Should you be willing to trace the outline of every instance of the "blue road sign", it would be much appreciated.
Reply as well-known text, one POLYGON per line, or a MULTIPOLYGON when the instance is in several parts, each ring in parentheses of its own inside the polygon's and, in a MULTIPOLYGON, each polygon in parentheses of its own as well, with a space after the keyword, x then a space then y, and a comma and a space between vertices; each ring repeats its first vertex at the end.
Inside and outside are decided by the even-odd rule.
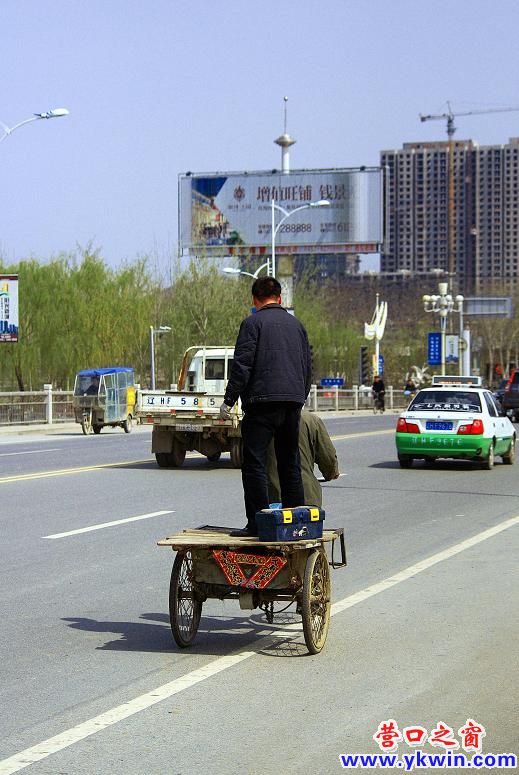
POLYGON ((338 386, 340 387, 344 386, 344 379, 342 378, 322 378, 320 381, 321 386, 326 387, 334 386, 338 386))
POLYGON ((441 360, 441 333, 437 332, 428 332, 428 365, 440 365, 442 361, 441 360))

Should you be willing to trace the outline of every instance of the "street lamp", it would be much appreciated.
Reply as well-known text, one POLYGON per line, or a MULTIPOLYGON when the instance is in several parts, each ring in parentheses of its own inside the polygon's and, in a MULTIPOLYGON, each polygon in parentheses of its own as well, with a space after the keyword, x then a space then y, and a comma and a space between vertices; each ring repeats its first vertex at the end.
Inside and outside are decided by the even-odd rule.
POLYGON ((272 276, 276 277, 275 238, 283 222, 296 213, 306 209, 317 207, 328 207, 331 203, 327 200, 323 199, 305 204, 292 210, 288 210, 277 204, 272 198, 271 203, 271 232, 272 236, 271 249, 271 262, 272 276), (275 210, 282 212, 283 216, 276 226, 275 223, 275 210))
POLYGON ((248 272, 234 267, 225 267, 221 269, 224 273, 237 275, 238 274, 249 276, 253 278, 253 279, 257 279, 262 269, 267 268, 267 272, 270 264, 269 260, 263 264, 253 273, 248 272))
POLYGON ((152 326, 150 326, 150 342, 151 364, 151 390, 155 390, 155 365, 154 342, 154 335, 159 335, 160 336, 172 330, 170 326, 160 326, 156 329, 152 326))
POLYGON ((454 300, 452 296, 448 291, 448 282, 440 282, 438 285, 439 291, 439 295, 423 295, 423 302, 425 311, 439 314, 440 318, 441 340, 441 373, 445 374, 446 333, 447 319, 448 315, 452 312, 458 312, 460 316, 459 353, 458 352, 459 370, 461 376, 464 372, 464 359, 461 350, 461 346, 463 341, 463 305, 464 297, 461 295, 457 295, 454 300))
POLYGON ((2 122, 0 122, 0 126, 4 129, 4 133, 0 138, 0 143, 13 132, 20 127, 31 122, 43 119, 47 119, 65 116, 69 114, 68 108, 57 108, 45 112, 32 114, 33 116, 18 123, 10 128, 2 122))

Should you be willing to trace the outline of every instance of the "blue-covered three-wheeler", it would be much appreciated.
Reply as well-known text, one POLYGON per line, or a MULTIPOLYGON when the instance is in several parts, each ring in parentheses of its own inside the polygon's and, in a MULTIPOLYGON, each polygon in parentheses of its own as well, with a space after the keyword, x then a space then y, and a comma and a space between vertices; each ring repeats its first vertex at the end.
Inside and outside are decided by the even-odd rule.
POLYGON ((104 426, 122 427, 127 434, 131 431, 135 411, 136 395, 134 369, 129 367, 108 367, 82 370, 77 373, 75 380, 73 403, 76 422, 80 423, 84 434, 99 434, 104 426))

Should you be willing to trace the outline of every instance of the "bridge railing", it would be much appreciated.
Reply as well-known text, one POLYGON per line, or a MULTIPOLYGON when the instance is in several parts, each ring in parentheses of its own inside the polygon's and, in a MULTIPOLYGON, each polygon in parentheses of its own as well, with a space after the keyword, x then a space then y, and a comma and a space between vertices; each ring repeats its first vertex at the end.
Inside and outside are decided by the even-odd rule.
POLYGON ((53 390, 51 385, 44 385, 44 391, 0 392, 0 426, 12 425, 49 424, 74 421, 74 414, 72 401, 73 391, 53 390))
MULTIPOLYGON (((306 404, 307 408, 312 411, 347 411, 370 410, 373 406, 372 392, 370 387, 353 385, 352 388, 344 388, 337 386, 325 387, 318 385, 312 385, 306 404)), ((385 405, 387 410, 403 410, 408 406, 410 397, 405 395, 403 390, 397 390, 390 386, 385 391, 385 405)))
MULTIPOLYGON (((49 385, 44 385, 44 390, 40 391, 0 392, 0 426, 40 424, 55 424, 75 421, 72 399, 74 392, 54 389, 49 385)), ((373 404, 370 388, 355 385, 348 389, 335 386, 326 388, 313 384, 305 406, 310 410, 322 412, 371 410, 373 404)), ((409 397, 404 395, 403 390, 396 390, 390 385, 386 390, 385 401, 387 410, 405 409, 409 402, 409 397)))

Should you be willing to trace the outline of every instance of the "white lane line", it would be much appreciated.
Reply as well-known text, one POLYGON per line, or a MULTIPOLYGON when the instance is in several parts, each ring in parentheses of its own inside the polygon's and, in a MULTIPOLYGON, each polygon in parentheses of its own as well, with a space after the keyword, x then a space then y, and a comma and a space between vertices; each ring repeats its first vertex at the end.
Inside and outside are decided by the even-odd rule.
POLYGON ((44 536, 41 538, 50 539, 57 539, 89 532, 131 522, 152 518, 176 512, 169 510, 167 511, 158 511, 132 517, 115 520, 65 532, 44 536))
POLYGON ((496 535, 509 528, 519 524, 519 516, 515 516, 466 540, 454 545, 423 560, 378 583, 356 593, 332 605, 332 615, 339 613, 371 597, 415 576, 441 562, 450 558, 496 535))
MULTIPOLYGON (((257 641, 255 650, 240 653, 219 658, 202 667, 120 705, 6 759, 0 761, 0 775, 12 775, 28 766, 49 756, 162 701, 255 655, 269 642, 279 640, 280 634, 264 636, 257 641)), ((378 583, 345 598, 332 605, 331 616, 335 615, 426 570, 438 563, 448 559, 518 524, 519 519, 518 515, 429 557, 378 583)), ((299 633, 290 634, 286 633, 285 638, 299 637, 299 633)), ((287 630, 296 626, 300 628, 300 624, 287 626, 287 630)))
POLYGON ((221 657, 206 665, 157 688, 132 700, 84 722, 14 756, 0 762, 0 775, 9 775, 45 758, 51 754, 63 749, 118 722, 152 706, 184 690, 233 666, 255 654, 257 652, 243 652, 238 654, 221 657))
POLYGON ((61 448, 50 448, 52 449, 36 450, 31 450, 19 452, 0 453, 0 457, 7 456, 19 455, 34 454, 41 454, 47 452, 61 451, 61 448))

